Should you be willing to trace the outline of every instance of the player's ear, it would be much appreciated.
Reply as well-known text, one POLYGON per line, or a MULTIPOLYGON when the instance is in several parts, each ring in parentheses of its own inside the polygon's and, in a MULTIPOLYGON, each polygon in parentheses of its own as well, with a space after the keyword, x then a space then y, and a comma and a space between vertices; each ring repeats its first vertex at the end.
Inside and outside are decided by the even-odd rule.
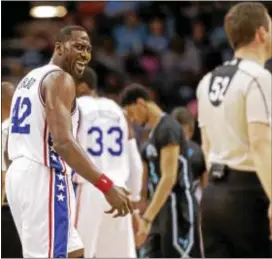
POLYGON ((55 47, 55 51, 60 57, 63 53, 63 49, 64 51, 63 44, 60 42, 56 42, 55 47))

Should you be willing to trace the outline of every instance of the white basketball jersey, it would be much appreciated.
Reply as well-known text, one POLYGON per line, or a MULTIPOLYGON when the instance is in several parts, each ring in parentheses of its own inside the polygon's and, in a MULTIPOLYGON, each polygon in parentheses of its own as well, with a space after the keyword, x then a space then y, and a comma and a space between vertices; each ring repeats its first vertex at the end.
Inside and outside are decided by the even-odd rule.
MULTIPOLYGON (((121 108, 112 100, 105 98, 95 98, 88 96, 78 98, 77 102, 79 107, 80 115, 80 123, 78 134, 78 139, 81 145, 88 154, 90 158, 98 168, 109 177, 118 185, 123 186, 127 180, 129 175, 129 168, 127 151, 128 135, 128 127, 126 119, 121 108)), ((76 175, 76 181, 79 182, 84 180, 76 175)))
MULTIPOLYGON (((53 148, 53 142, 47 125, 45 113, 45 106, 41 94, 41 89, 42 83, 46 76, 52 72, 62 70, 57 65, 49 64, 42 67, 35 69, 30 72, 22 79, 18 85, 12 100, 8 145, 9 158, 13 160, 20 157, 25 157, 29 159, 42 164, 50 168, 53 168, 57 171, 66 171, 66 165, 61 157, 56 152, 53 148)), ((78 125, 78 109, 75 103, 72 113, 73 134, 76 136, 78 125)))

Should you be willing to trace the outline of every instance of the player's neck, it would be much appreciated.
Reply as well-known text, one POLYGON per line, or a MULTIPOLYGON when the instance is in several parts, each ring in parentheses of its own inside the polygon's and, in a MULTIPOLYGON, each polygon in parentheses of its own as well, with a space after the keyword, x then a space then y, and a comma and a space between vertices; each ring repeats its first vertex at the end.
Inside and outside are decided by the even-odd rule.
POLYGON ((148 118, 149 116, 148 122, 147 124, 153 128, 156 127, 157 124, 161 118, 163 114, 163 111, 154 103, 149 103, 148 106, 149 110, 149 114, 148 118))
POLYGON ((62 68, 61 65, 61 63, 58 57, 54 54, 53 55, 50 61, 49 60, 49 64, 52 64, 57 66, 61 68, 62 68))
POLYGON ((259 48, 255 48, 257 47, 253 45, 250 45, 243 47, 235 51, 235 57, 244 59, 251 60, 261 65, 263 67, 267 59, 265 54, 264 53, 263 49, 259 48))

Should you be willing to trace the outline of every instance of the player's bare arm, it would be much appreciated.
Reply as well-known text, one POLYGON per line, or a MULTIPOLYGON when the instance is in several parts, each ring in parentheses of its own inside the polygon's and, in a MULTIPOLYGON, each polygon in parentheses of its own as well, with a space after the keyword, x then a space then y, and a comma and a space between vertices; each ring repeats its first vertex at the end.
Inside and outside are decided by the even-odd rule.
POLYGON ((179 145, 171 144, 161 149, 160 168, 161 166, 161 178, 155 192, 151 202, 143 216, 146 219, 152 222, 155 218, 166 201, 169 196, 174 185, 176 181, 178 170, 178 163, 179 159, 180 149, 179 145))
POLYGON ((174 185, 176 181, 178 169, 178 165, 180 149, 179 145, 174 144, 170 144, 161 149, 160 168, 161 166, 161 177, 154 193, 153 197, 142 218, 143 219, 140 223, 138 234, 136 238, 136 244, 139 248, 144 243, 151 228, 151 224, 165 203, 171 192, 174 185))
POLYGON ((147 202, 148 196, 148 179, 149 171, 148 164, 144 161, 142 161, 143 165, 143 172, 142 185, 141 196, 141 200, 140 211, 143 213, 146 209, 148 201, 147 202))
MULTIPOLYGON (((68 74, 62 71, 56 71, 47 76, 43 83, 43 89, 46 106, 46 118, 54 144, 55 150, 60 154, 70 167, 77 171, 80 175, 95 186, 101 178, 101 172, 92 164, 87 155, 82 149, 73 137, 72 132, 71 112, 73 107, 73 102, 75 98, 75 86, 72 77, 68 74)), ((105 196, 113 208, 109 213, 113 213, 118 207, 118 213, 116 216, 124 215, 131 211, 131 205, 125 193, 121 189, 116 192, 115 188, 110 188, 105 196), (117 193, 113 195, 114 191, 117 193)))

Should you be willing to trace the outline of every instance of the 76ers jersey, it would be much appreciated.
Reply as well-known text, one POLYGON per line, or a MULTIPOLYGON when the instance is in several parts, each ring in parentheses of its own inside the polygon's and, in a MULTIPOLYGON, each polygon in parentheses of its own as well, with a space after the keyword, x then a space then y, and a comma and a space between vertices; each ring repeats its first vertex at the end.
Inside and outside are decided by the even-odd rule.
MULTIPOLYGON (((80 114, 80 123, 78 134, 78 140, 96 166, 101 170, 118 185, 123 186, 127 180, 129 175, 129 168, 127 151, 128 135, 128 127, 126 119, 121 108, 113 101, 106 98, 93 98, 89 96, 77 98, 80 114)), ((84 180, 80 177, 76 175, 76 181, 84 180)))
MULTIPOLYGON (((25 157, 31 160, 44 165, 48 167, 53 168, 57 171, 62 172, 66 171, 66 167, 64 161, 56 152, 53 148, 53 143, 46 120, 45 109, 45 104, 41 95, 41 89, 42 83, 46 76, 52 72, 62 70, 57 65, 49 64, 35 69, 30 72, 22 79, 18 85, 12 100, 11 111, 11 116, 9 132, 8 147, 9 157, 12 161, 20 157, 25 157)), ((76 135, 78 123, 78 110, 75 103, 72 113, 73 134, 76 135)))

